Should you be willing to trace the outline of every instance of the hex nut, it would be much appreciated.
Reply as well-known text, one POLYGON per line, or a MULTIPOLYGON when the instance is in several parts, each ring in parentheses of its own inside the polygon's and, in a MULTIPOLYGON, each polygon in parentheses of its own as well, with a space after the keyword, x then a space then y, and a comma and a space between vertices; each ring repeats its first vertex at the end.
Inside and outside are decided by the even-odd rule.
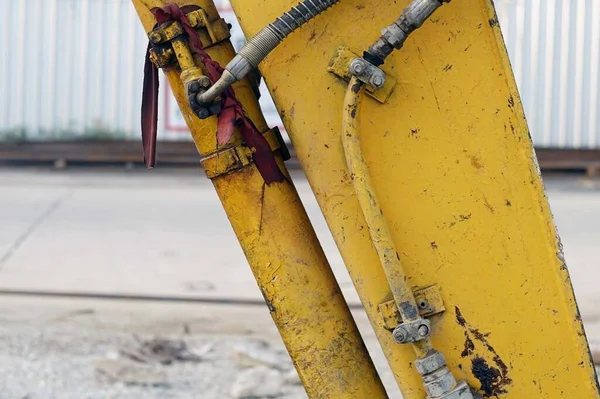
POLYGON ((432 373, 437 370, 445 366, 446 366, 446 361, 442 353, 436 350, 434 353, 426 357, 415 361, 415 367, 419 373, 419 374, 424 375, 432 373))
POLYGON ((436 398, 444 397, 443 395, 447 394, 453 391, 456 385, 456 381, 454 377, 447 367, 445 367, 440 370, 428 375, 429 378, 423 378, 425 387, 429 397, 436 398))
POLYGON ((353 73, 358 75, 362 74, 365 70, 365 66, 362 60, 358 59, 356 59, 351 62, 350 68, 353 73))

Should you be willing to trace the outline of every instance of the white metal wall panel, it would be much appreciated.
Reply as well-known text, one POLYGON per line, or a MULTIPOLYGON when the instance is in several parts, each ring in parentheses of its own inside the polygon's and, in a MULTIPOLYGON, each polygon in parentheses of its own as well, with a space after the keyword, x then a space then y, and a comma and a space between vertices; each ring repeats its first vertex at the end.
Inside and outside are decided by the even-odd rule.
POLYGON ((600 90, 598 90, 600 73, 600 0, 496 0, 495 5, 525 109, 534 144, 539 147, 568 148, 600 148, 600 90))
MULTIPOLYGON (((52 139, 84 137, 138 138, 139 132, 142 74, 147 39, 130 0, 0 0, 0 97, 0 138, 19 138, 24 131, 28 139, 52 139)), ((600 0, 495 0, 497 11, 523 101, 535 144, 539 147, 582 148, 600 148, 600 8, 600 0)), ((167 85, 163 84, 159 128, 162 139, 189 139, 183 120, 170 96, 167 85)), ((217 1, 225 18, 234 25, 233 40, 237 49, 243 44, 244 39, 226 0, 217 1)), ((262 102, 270 125, 279 125, 280 121, 264 87, 262 102)))

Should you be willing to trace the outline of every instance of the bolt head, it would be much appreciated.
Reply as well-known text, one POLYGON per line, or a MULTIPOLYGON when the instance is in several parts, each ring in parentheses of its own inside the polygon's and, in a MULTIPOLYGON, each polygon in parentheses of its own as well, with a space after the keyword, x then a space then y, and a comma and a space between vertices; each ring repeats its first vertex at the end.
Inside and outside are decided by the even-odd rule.
POLYGON ((205 108, 201 108, 198 112, 197 114, 200 119, 206 119, 211 116, 211 115, 209 110, 205 108))
POLYGON ((429 327, 425 325, 421 325, 418 330, 418 332, 419 336, 423 338, 428 336, 430 331, 429 327))
POLYGON ((359 74, 363 73, 365 69, 365 65, 364 64, 361 60, 357 59, 352 62, 351 67, 352 70, 354 74, 359 74))
POLYGON ((190 84, 188 87, 190 92, 195 93, 197 93, 200 89, 200 83, 199 83, 196 81, 195 81, 191 83, 190 84))
POLYGON ((385 82, 385 80, 382 76, 376 75, 372 77, 371 83, 375 88, 379 88, 383 86, 385 82))
POLYGON ((394 329, 393 336, 394 340, 398 343, 405 343, 407 338, 406 335, 405 331, 402 329, 396 329, 395 331, 394 329))
POLYGON ((199 81, 200 85, 205 89, 210 87, 212 83, 210 79, 211 78, 206 77, 202 77, 199 81))
POLYGON ((151 42, 157 44, 161 42, 163 40, 162 35, 160 32, 154 31, 150 33, 149 38, 151 42))

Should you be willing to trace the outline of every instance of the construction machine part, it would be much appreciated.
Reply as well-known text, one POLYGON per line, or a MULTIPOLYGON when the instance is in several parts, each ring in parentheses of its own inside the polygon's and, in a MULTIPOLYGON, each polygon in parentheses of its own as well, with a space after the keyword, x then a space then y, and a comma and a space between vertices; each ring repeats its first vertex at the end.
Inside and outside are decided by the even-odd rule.
MULTIPOLYGON (((445 355, 448 369, 484 397, 530 398, 539 397, 599 398, 595 374, 559 240, 544 191, 511 67, 491 0, 457 0, 442 8, 403 44, 403 49, 385 59, 385 67, 399 82, 384 104, 365 96, 361 112, 361 144, 377 196, 413 291, 434 285, 439 286, 446 312, 430 317, 433 346, 445 355)), ((422 398, 426 395, 419 372, 411 366, 416 357, 410 347, 396 344, 379 316, 379 306, 393 299, 348 174, 341 143, 341 111, 348 82, 327 70, 341 45, 358 55, 380 36, 379 27, 388 26, 410 1, 343 0, 327 18, 318 18, 289 37, 259 66, 350 273, 373 326, 405 398, 422 398)), ((232 0, 233 8, 248 38, 294 3, 288 0, 232 0)))
MULTIPOLYGON (((249 156, 252 151, 243 140, 237 127, 233 138, 224 145, 219 145, 217 139, 217 118, 199 120, 189 107, 185 88, 181 79, 181 71, 175 67, 165 71, 196 145, 250 265, 273 318, 310 398, 387 398, 386 394, 304 209, 289 176, 285 180, 267 185, 249 156), (245 164, 224 171, 221 163, 207 161, 221 154, 230 154, 233 147, 245 164)), ((234 86, 237 97, 258 130, 263 133, 269 130, 260 109, 250 82, 245 78, 234 86)), ((164 6, 163 1, 133 0, 135 7, 146 30, 150 31, 156 22, 150 8, 164 6)), ((208 54, 223 66, 236 55, 230 42, 224 41, 209 47, 208 54)), ((198 1, 180 0, 175 2, 180 6, 193 4, 202 7, 211 22, 219 18, 214 2, 208 0, 198 1)), ((186 67, 200 66, 196 57, 190 60, 186 57, 186 67)), ((288 174, 278 153, 277 162, 281 170, 288 174)), ((209 34, 200 30, 200 36, 209 34)))

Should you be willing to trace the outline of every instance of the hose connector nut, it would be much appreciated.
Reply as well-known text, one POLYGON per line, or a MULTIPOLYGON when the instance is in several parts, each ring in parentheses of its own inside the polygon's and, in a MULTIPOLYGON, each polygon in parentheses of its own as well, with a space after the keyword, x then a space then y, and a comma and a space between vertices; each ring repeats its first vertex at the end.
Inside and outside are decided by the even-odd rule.
POLYGON ((415 342, 423 340, 429 337, 431 333, 431 325, 429 320, 423 319, 418 319, 418 320, 411 322, 404 323, 398 326, 393 332, 393 337, 396 342, 400 344, 403 344, 415 342))
POLYGON ((385 86, 386 77, 385 73, 379 68, 362 58, 357 58, 352 60, 349 67, 349 70, 352 75, 356 77, 362 82, 371 86, 376 89, 385 86))

